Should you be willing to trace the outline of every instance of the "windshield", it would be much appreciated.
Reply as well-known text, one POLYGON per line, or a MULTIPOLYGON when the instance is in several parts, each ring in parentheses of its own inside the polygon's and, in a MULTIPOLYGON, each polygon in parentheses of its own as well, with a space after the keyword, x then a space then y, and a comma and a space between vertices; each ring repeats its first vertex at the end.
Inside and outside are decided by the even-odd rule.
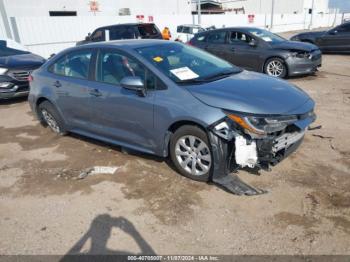
POLYGON ((188 83, 212 81, 235 73, 241 72, 241 69, 225 61, 198 49, 184 44, 176 43, 170 43, 168 44, 161 44, 148 47, 138 48, 137 51, 140 55, 156 66, 162 72, 175 82, 183 84, 188 83))
POLYGON ((250 33, 263 40, 266 42, 275 43, 277 43, 282 42, 287 40, 283 38, 266 30, 262 29, 254 28, 250 29, 247 29, 250 33))

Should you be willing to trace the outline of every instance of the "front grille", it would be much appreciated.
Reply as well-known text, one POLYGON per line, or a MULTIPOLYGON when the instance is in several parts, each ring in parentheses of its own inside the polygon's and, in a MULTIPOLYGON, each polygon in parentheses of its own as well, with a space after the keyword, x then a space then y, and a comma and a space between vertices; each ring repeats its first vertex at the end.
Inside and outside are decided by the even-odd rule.
POLYGON ((32 72, 29 71, 11 71, 7 74, 11 77, 17 80, 18 81, 28 81, 29 74, 32 72))

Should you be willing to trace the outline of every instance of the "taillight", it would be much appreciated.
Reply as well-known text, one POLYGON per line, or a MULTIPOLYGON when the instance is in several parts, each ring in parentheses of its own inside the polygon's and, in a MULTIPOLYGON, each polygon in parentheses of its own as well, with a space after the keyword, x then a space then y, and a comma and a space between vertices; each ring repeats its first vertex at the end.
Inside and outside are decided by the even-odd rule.
POLYGON ((189 40, 186 44, 193 46, 192 42, 190 41, 189 40))
POLYGON ((31 82, 34 80, 33 76, 31 75, 28 76, 28 81, 31 82))

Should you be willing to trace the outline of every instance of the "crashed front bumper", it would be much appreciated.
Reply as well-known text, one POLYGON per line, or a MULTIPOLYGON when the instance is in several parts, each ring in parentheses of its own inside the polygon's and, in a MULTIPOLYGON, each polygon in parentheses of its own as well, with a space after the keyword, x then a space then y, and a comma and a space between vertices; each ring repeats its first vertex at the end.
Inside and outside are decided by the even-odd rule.
POLYGON ((240 168, 263 169, 269 170, 270 165, 275 165, 287 157, 299 147, 303 140, 307 128, 316 118, 311 110, 306 116, 301 118, 282 131, 274 134, 270 134, 264 137, 253 137, 243 131, 245 130, 236 129, 229 125, 230 120, 225 119, 211 127, 208 133, 213 155, 214 165, 211 179, 214 183, 218 184, 232 193, 240 195, 255 195, 265 193, 266 191, 254 188, 245 183, 235 175, 229 175, 240 168))
POLYGON ((293 76, 309 74, 316 72, 318 69, 322 64, 322 59, 321 52, 318 50, 311 53, 311 57, 309 58, 303 58, 287 57, 286 61, 288 68, 288 72, 289 76, 293 76))

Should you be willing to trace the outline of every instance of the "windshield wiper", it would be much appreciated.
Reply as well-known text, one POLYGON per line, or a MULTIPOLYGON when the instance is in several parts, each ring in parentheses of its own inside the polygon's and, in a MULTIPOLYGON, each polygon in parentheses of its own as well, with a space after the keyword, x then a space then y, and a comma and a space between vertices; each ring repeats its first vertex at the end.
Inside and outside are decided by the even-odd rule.
POLYGON ((206 82, 208 82, 208 81, 201 78, 193 78, 195 79, 191 79, 176 81, 176 83, 181 85, 182 84, 198 84, 206 82))
POLYGON ((198 84, 210 82, 224 78, 233 74, 235 74, 241 72, 241 70, 227 70, 229 71, 224 71, 214 74, 205 77, 190 79, 179 81, 175 82, 178 84, 198 84))
POLYGON ((224 71, 208 76, 204 78, 203 79, 203 80, 208 81, 213 81, 218 80, 224 78, 233 74, 236 74, 242 71, 240 70, 227 70, 229 71, 224 71))

